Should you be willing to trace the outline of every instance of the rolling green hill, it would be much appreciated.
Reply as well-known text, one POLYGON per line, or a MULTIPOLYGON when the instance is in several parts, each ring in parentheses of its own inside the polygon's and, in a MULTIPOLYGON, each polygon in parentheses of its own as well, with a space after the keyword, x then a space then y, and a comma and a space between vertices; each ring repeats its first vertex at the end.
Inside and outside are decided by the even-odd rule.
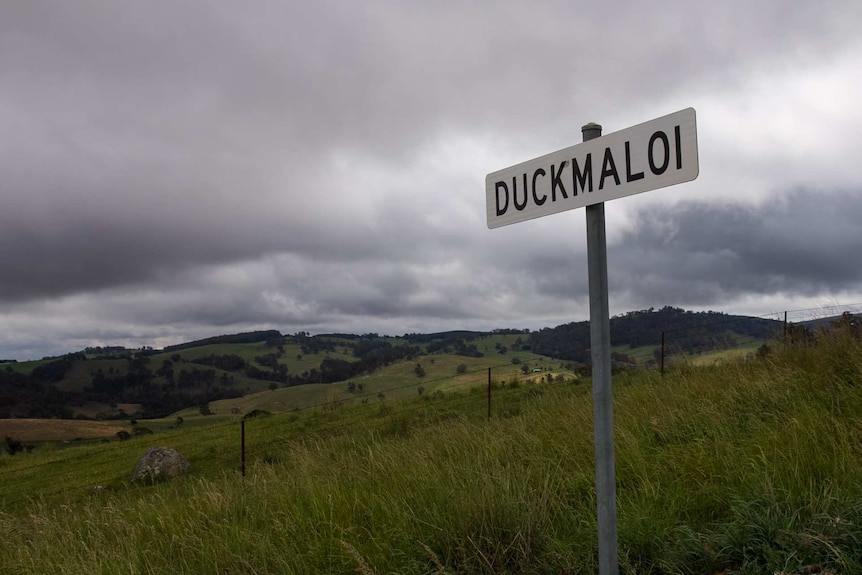
MULTIPOLYGON (((242 334, 212 338, 175 347, 168 351, 144 350, 118 352, 113 348, 111 355, 78 353, 42 361, 11 364, 0 370, 0 416, 84 418, 158 418, 177 412, 212 405, 217 414, 227 404, 256 404, 261 398, 239 401, 244 397, 272 390, 280 396, 305 399, 284 401, 289 409, 322 401, 336 389, 339 396, 347 394, 347 382, 354 380, 375 394, 417 383, 409 393, 415 394, 423 381, 454 377, 458 364, 473 371, 510 362, 515 358, 536 362, 529 352, 514 351, 515 335, 497 335, 485 337, 484 347, 491 346, 494 355, 486 355, 447 334, 441 339, 431 338, 415 346, 408 339, 385 337, 313 337, 303 334, 273 338, 271 332, 264 332, 268 337, 249 342, 242 334), (416 364, 421 364, 424 375, 416 376, 416 364), (507 343, 513 351, 495 349, 507 343), (469 352, 470 356, 452 355, 460 350, 469 352), (337 382, 345 382, 339 387, 328 387, 337 382), (429 355, 429 346, 436 350, 429 355)), ((436 391, 437 383, 424 386, 430 392, 436 391)), ((394 390, 395 395, 402 396, 409 392, 394 390)))
MULTIPOLYGON (((285 335, 273 330, 216 336, 159 350, 127 350, 118 347, 94 348, 52 359, 0 365, 0 417, 49 417, 95 419, 161 418, 177 412, 244 412, 270 402, 273 410, 288 410, 324 402, 376 400, 379 393, 392 398, 439 391, 480 382, 484 376, 479 372, 493 366, 495 379, 538 372, 589 373, 589 322, 577 322, 530 333, 526 330, 457 331, 389 337, 372 334, 285 335), (455 377, 459 365, 464 372, 455 377)), ((614 367, 622 369, 657 365, 663 333, 667 335, 666 355, 688 356, 695 361, 711 361, 731 353, 749 354, 777 331, 776 322, 709 312, 690 312, 668 307, 628 313, 611 319, 614 367)))

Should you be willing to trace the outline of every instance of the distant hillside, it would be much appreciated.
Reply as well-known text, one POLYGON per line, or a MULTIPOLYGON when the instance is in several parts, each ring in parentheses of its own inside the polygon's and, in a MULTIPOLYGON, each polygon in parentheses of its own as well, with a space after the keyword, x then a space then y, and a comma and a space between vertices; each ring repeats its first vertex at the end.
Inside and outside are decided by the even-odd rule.
POLYGON ((798 322, 795 325, 804 327, 812 331, 825 330, 829 331, 840 328, 849 328, 854 330, 858 330, 860 326, 860 317, 849 312, 844 312, 843 314, 821 318, 798 322))
POLYGON ((489 334, 486 332, 481 332, 465 330, 452 330, 454 331, 440 332, 425 334, 417 333, 405 334, 403 338, 413 343, 429 343, 435 341, 449 341, 455 339, 461 339, 469 341, 489 334))
MULTIPOLYGON (((766 339, 780 332, 783 324, 779 321, 713 312, 694 312, 668 306, 658 310, 650 309, 630 312, 610 319, 611 341, 613 346, 627 346, 631 348, 661 344, 662 331, 673 343, 676 352, 692 353, 736 346, 738 337, 766 339)), ((589 321, 570 323, 533 332, 530 336, 531 347, 535 353, 559 359, 589 363, 590 337, 589 321)))
POLYGON ((169 346, 164 347, 164 352, 170 352, 209 345, 220 344, 230 344, 255 343, 278 339, 283 337, 279 331, 275 330, 265 330, 263 331, 256 331, 227 335, 216 336, 186 343, 169 346))
POLYGON ((461 339, 449 339, 442 348, 412 345, 402 338, 380 337, 374 334, 352 337, 347 333, 332 337, 312 336, 304 332, 288 336, 273 330, 219 336, 168 347, 163 351, 148 349, 99 348, 35 362, 10 364, 0 367, 0 417, 121 419, 162 417, 190 407, 208 412, 208 403, 284 387, 335 383, 370 374, 387 365, 414 360, 423 355, 436 352, 475 357, 484 355, 461 339))
MULTIPOLYGON (((35 362, 9 363, 0 366, 0 417, 116 419, 161 417, 189 408, 208 410, 208 403, 284 387, 342 382, 371 375, 386 366, 408 364, 410 374, 421 356, 453 356, 454 365, 484 357, 493 363, 526 359, 506 354, 527 354, 589 364, 589 322, 583 320, 537 331, 510 329, 482 332, 465 330, 387 337, 369 333, 358 335, 339 333, 313 336, 303 331, 287 337, 274 329, 217 336, 159 349, 127 350, 119 347, 89 348, 81 352, 35 362)), ((781 333, 781 322, 710 312, 693 312, 671 307, 631 312, 611 319, 611 335, 615 361, 627 366, 648 364, 665 331, 673 354, 690 354, 734 348, 781 333), (628 357, 619 347, 638 348, 641 357, 628 357)))

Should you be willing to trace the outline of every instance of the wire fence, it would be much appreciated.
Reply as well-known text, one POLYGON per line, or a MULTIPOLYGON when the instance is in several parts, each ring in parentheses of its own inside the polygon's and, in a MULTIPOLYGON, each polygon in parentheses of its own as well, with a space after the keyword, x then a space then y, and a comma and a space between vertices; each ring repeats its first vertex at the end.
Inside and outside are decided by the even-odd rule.
MULTIPOLYGON (((450 419, 505 417, 519 413, 523 404, 531 399, 542 384, 578 380, 573 366, 568 372, 546 367, 539 372, 521 371, 512 362, 435 378, 418 378, 415 382, 353 393, 323 400, 286 412, 245 419, 238 415, 227 421, 199 427, 178 428, 158 435, 158 443, 196 453, 191 463, 202 472, 244 472, 246 456, 253 462, 276 460, 286 447, 297 442, 317 441, 349 434, 358 431, 399 436, 413 429, 450 419), (416 395, 404 393, 416 389, 416 395)), ((862 304, 828 306, 765 314, 754 318, 765 321, 761 327, 748 334, 733 331, 739 318, 729 317, 702 324, 693 334, 691 326, 667 326, 655 335, 654 343, 627 350, 616 347, 614 363, 617 369, 669 369, 678 362, 707 363, 755 355, 761 347, 786 343, 789 331, 802 326, 812 332, 827 328, 845 314, 862 314, 862 304)), ((128 484, 143 442, 154 443, 152 438, 57 450, 45 455, 42 462, 28 466, 24 459, 6 457, 0 466, 0 507, 17 505, 32 499, 33 485, 39 485, 39 497, 47 499, 66 493, 96 492, 128 484)))

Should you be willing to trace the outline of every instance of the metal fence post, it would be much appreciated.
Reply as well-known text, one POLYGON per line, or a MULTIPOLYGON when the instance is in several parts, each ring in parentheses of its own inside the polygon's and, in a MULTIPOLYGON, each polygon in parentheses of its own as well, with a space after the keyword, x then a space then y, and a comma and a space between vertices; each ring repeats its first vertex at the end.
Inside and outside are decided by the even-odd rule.
POLYGON ((241 467, 242 477, 245 477, 246 473, 246 461, 245 438, 245 421, 244 418, 241 422, 241 467))
POLYGON ((491 373, 491 369, 489 366, 488 371, 488 376, 487 399, 487 414, 489 421, 491 418, 491 396, 492 390, 491 373))
POLYGON ((664 377, 664 331, 662 331, 661 334, 661 376, 664 377))

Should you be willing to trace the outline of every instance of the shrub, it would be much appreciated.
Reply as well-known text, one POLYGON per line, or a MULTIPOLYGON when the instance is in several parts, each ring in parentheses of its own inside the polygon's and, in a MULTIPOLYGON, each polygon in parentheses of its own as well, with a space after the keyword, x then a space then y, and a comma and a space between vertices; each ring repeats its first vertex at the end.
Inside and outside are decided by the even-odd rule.
POLYGON ((19 440, 6 436, 5 438, 6 446, 6 450, 9 455, 14 455, 23 451, 24 447, 23 443, 19 440))

